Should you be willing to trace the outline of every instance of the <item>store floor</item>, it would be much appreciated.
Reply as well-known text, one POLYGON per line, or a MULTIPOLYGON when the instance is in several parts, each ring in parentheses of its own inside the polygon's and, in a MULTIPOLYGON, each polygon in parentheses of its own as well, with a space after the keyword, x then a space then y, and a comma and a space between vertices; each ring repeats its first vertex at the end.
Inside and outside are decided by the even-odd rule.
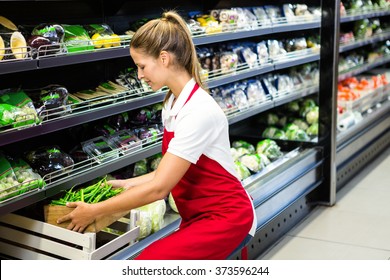
POLYGON ((390 260, 390 147, 372 162, 337 193, 337 202, 333 207, 318 206, 300 223, 290 231, 270 249, 258 258, 265 260, 390 260))

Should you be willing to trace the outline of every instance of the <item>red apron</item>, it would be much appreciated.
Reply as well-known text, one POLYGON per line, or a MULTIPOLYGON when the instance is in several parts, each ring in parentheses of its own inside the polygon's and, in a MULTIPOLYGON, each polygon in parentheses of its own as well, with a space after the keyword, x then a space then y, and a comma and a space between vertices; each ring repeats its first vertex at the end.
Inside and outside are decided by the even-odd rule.
MULTIPOLYGON (((197 260, 206 259, 226 259, 248 235, 253 222, 253 212, 252 203, 239 180, 227 171, 217 162, 202 154, 197 163, 192 164, 184 176, 172 190, 172 194, 182 219, 179 230, 166 237, 155 242, 146 248, 137 259, 152 259, 156 260, 181 259, 193 259, 197 260)), ((166 153, 170 141, 174 136, 174 132, 170 132, 165 129, 162 144, 162 154, 166 153)), ((199 86, 196 84, 183 106, 188 102, 199 86)))

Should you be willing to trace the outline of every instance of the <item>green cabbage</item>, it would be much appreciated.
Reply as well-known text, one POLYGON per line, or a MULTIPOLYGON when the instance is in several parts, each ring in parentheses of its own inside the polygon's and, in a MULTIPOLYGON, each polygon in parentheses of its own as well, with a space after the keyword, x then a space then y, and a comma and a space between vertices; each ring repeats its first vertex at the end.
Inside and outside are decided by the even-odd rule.
POLYGON ((318 122, 319 114, 319 108, 320 107, 316 106, 312 108, 311 108, 309 112, 306 115, 306 120, 309 124, 313 124, 318 122))
POLYGON ((276 139, 285 140, 286 138, 285 132, 282 130, 272 126, 265 129, 262 134, 262 137, 267 138, 272 138, 276 139))
POLYGON ((232 147, 235 148, 243 148, 247 149, 249 153, 254 153, 255 151, 255 149, 253 145, 243 140, 237 140, 232 143, 232 147))
POLYGON ((251 175, 249 169, 240 162, 239 161, 235 161, 235 169, 237 173, 239 179, 242 180, 246 179, 247 178, 251 175))
POLYGON ((283 154, 281 151, 280 147, 278 145, 274 140, 269 139, 265 139, 257 143, 256 150, 258 154, 262 154, 266 156, 269 160, 274 160, 281 157, 283 154))
POLYGON ((136 224, 136 225, 140 227, 139 239, 145 238, 152 233, 156 232, 162 228, 164 224, 164 217, 166 210, 166 205, 165 200, 162 199, 138 208, 135 210, 139 210, 139 217, 140 218, 136 224))
POLYGON ((314 123, 311 125, 310 126, 306 131, 306 132, 308 135, 309 136, 317 136, 318 134, 318 129, 319 125, 318 122, 316 123, 314 123))
POLYGON ((262 168, 261 163, 261 159, 258 154, 247 154, 240 157, 239 161, 252 172, 257 172, 262 168))

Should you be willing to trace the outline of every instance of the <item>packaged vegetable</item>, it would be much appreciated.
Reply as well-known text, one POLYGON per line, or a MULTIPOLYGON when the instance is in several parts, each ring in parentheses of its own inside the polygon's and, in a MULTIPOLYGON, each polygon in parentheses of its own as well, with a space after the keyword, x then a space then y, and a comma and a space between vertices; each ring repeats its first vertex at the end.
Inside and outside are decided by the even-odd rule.
POLYGON ((19 194, 24 193, 33 189, 40 188, 42 188, 45 184, 45 183, 41 176, 37 173, 33 172, 32 168, 22 159, 18 158, 12 158, 8 157, 8 159, 14 171, 17 180, 19 184, 18 188, 18 192, 19 194))
POLYGON ((115 146, 120 148, 126 153, 131 153, 135 151, 140 150, 142 147, 142 143, 140 139, 133 133, 127 130, 122 130, 115 133, 111 136, 109 137, 109 141, 113 143, 115 146))
POLYGON ((273 140, 269 139, 265 139, 260 141, 259 141, 256 146, 256 151, 258 154, 262 154, 266 156, 269 160, 275 160, 279 158, 283 155, 280 148, 277 143, 273 140))
POLYGON ((58 146, 44 146, 31 151, 26 153, 25 158, 29 164, 33 169, 35 171, 41 175, 42 177, 48 174, 55 172, 61 173, 72 170, 74 162, 72 158, 67 154, 62 151, 58 146))
POLYGON ((23 90, 7 89, 0 91, 0 126, 4 126, 11 125, 14 127, 18 127, 26 125, 39 123, 39 119, 36 111, 32 101, 23 90))
POLYGON ((245 148, 247 151, 247 153, 251 153, 250 154, 255 152, 255 147, 253 145, 246 141, 242 140, 237 140, 232 142, 232 147, 237 149, 240 148, 245 148))
POLYGON ((31 33, 31 39, 29 36, 28 41, 30 46, 35 49, 39 56, 52 55, 58 53, 65 52, 64 48, 60 45, 64 42, 65 31, 61 24, 53 23, 42 23, 36 26, 35 26, 31 33))
POLYGON ((65 32, 64 39, 65 44, 69 53, 74 52, 86 51, 94 49, 94 46, 86 30, 80 25, 63 25, 64 31, 65 32))
POLYGON ((119 156, 117 148, 114 143, 107 138, 102 136, 98 137, 96 137, 92 139, 85 141, 81 143, 83 151, 88 154, 88 155, 99 163, 105 162, 111 160, 118 158, 119 156))
POLYGON ((317 106, 315 106, 308 111, 306 115, 306 121, 310 124, 318 123, 319 113, 319 107, 317 106))
POLYGON ((137 161, 134 165, 133 177, 135 177, 147 174, 148 172, 148 164, 146 159, 142 159, 142 160, 137 161))
POLYGON ((238 178, 241 180, 243 180, 247 178, 251 175, 249 169, 245 166, 239 161, 235 161, 234 163, 236 172, 237 172, 238 178))
POLYGON ((156 170, 157 169, 160 162, 162 158, 162 154, 160 153, 158 154, 153 156, 149 158, 148 159, 149 170, 152 171, 156 170))
POLYGON ((140 232, 139 239, 143 239, 152 233, 159 231, 164 225, 164 217, 166 210, 166 205, 165 200, 162 199, 138 208, 131 210, 131 217, 135 212, 139 217, 138 221, 136 225, 140 227, 140 232))
POLYGON ((286 131, 286 136, 288 140, 301 141, 309 141, 310 139, 304 130, 297 128, 299 129, 293 128, 291 128, 286 131))
POLYGON ((309 126, 306 122, 301 119, 295 119, 293 122, 293 124, 297 125, 300 128, 298 129, 307 130, 309 126))
POLYGON ((17 188, 19 184, 19 183, 10 163, 9 162, 3 154, 0 154, 0 201, 13 197, 17 195, 17 188))
POLYGON ((270 126, 265 129, 262 134, 262 137, 266 138, 270 138, 283 140, 287 139, 287 138, 284 131, 283 130, 273 126, 270 126))
POLYGON ((255 173, 262 169, 261 160, 260 156, 257 154, 248 154, 241 156, 239 159, 240 162, 251 171, 255 173))
POLYGON ((308 136, 318 136, 318 129, 319 125, 317 121, 316 123, 311 124, 307 129, 306 132, 308 136))
POLYGON ((116 47, 121 45, 121 40, 120 36, 119 36, 113 32, 110 26, 106 24, 91 24, 87 25, 84 25, 84 27, 90 37, 95 48, 99 49, 100 48, 105 48, 116 47))
POLYGON ((33 89, 26 89, 25 91, 28 95, 32 99, 37 112, 41 116, 45 114, 50 118, 52 116, 64 115, 71 112, 67 105, 68 101, 68 97, 69 95, 68 91, 65 87, 58 85, 54 85, 49 85, 41 88, 33 89))

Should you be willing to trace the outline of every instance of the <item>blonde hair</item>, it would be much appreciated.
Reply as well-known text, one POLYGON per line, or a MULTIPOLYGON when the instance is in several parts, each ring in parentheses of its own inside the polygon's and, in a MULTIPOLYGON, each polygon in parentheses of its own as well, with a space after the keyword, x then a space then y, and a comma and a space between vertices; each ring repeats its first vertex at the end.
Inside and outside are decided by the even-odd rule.
MULTIPOLYGON (((174 54, 174 65, 182 68, 186 70, 202 88, 206 89, 204 84, 202 81, 200 72, 201 68, 198 59, 196 51, 189 28, 183 18, 174 10, 170 10, 163 13, 161 18, 149 21, 139 28, 131 39, 131 47, 140 51, 154 58, 158 58, 162 50, 174 54)), ((172 93, 170 90, 164 99, 164 103, 168 100, 172 93)))

